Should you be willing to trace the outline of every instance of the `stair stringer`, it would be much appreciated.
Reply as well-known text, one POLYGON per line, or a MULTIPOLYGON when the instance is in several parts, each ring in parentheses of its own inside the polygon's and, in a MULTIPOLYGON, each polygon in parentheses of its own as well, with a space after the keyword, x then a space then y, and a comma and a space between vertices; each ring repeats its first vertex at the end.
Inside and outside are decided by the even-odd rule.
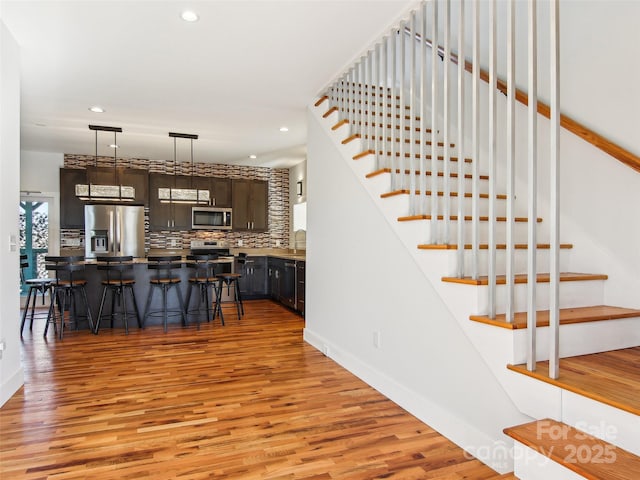
MULTIPOLYGON (((522 363, 525 331, 506 330, 469 321, 469 313, 486 311, 487 288, 443 283, 440 278, 452 274, 452 267, 455 263, 455 251, 418 251, 417 244, 424 241, 424 228, 417 227, 415 223, 398 223, 397 217, 408 210, 408 195, 380 200, 380 192, 389 190, 382 183, 385 179, 365 180, 365 175, 372 170, 370 159, 352 160, 353 152, 357 153, 359 145, 355 141, 349 152, 343 151, 343 157, 381 212, 387 222, 398 236, 425 276, 443 300, 465 334, 480 354, 506 392, 520 411, 534 418, 552 418, 570 423, 567 419, 572 416, 580 424, 585 423, 575 418, 588 418, 578 410, 567 413, 567 394, 560 388, 524 377, 505 368, 507 363, 522 363)), ((590 353, 639 345, 640 318, 596 324, 569 325, 561 327, 561 352, 568 356, 590 353), (584 330, 591 330, 589 334, 582 336, 591 340, 587 344, 577 346, 571 339, 584 330), (615 335, 611 335, 611 326, 617 329, 615 335)), ((565 303, 560 307, 568 307, 604 303, 604 281, 570 282, 561 284, 561 296, 565 303)), ((620 437, 621 447, 633 452, 632 444, 637 444, 637 436, 625 426, 637 424, 638 418, 626 412, 613 415, 623 420, 611 426, 622 433, 620 437)), ((537 330, 538 360, 548 359, 548 327, 537 330)), ((346 131, 338 129, 330 133, 338 149, 346 131)), ((582 425, 597 433, 598 423, 582 425)), ((602 423, 602 417, 590 415, 591 420, 602 423)), ((546 299, 543 293, 541 308, 547 308, 546 299)), ((601 405, 604 416, 611 407, 601 405)), ((526 286, 516 286, 521 292, 521 297, 526 286)), ((598 410, 598 406, 590 405, 591 411, 598 410)), ((326 125, 335 123, 329 120, 326 125)))

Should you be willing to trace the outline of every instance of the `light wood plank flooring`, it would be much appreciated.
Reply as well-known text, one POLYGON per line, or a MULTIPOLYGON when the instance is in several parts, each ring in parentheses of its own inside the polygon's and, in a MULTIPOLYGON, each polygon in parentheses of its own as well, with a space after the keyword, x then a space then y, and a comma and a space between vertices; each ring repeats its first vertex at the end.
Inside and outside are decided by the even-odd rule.
POLYGON ((406 479, 488 479, 503 478, 409 414, 302 341, 303 319, 271 301, 246 302, 246 317, 239 321, 229 313, 226 327, 206 322, 201 329, 171 324, 166 335, 159 326, 132 330, 127 337, 122 329, 103 329, 97 337, 86 331, 67 331, 64 340, 42 339, 43 322, 38 320, 31 335, 26 328, 22 349, 26 385, 0 409, 0 479, 144 479, 364 479, 383 478, 406 479))

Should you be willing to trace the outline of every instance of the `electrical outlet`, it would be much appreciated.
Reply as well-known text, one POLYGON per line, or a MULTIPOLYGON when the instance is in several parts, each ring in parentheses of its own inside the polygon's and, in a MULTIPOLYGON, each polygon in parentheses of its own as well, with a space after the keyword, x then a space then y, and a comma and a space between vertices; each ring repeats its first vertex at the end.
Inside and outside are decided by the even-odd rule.
POLYGON ((244 240, 240 239, 238 241, 238 246, 241 247, 243 246, 243 241, 244 240))
POLYGON ((281 246, 281 242, 280 240, 276 240, 275 243, 275 247, 277 248, 281 246))
POLYGON ((175 238, 171 238, 173 239, 170 239, 170 245, 171 247, 175 247, 177 246, 177 242, 175 238))
POLYGON ((6 343, 4 339, 2 340, 0 340, 0 359, 2 358, 3 354, 3 352, 6 348, 6 343))
POLYGON ((374 331, 373 334, 373 344, 375 348, 380 348, 381 346, 381 332, 379 331, 374 331))

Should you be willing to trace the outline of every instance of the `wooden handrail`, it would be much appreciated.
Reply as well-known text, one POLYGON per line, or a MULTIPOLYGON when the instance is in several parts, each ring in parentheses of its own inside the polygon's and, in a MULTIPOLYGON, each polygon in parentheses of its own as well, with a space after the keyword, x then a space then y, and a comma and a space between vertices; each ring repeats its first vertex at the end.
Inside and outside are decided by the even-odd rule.
MULTIPOLYGON (((566 115, 560 114, 560 125, 564 128, 638 172, 640 172, 640 157, 618 145, 566 115)), ((537 112, 548 119, 550 118, 550 107, 546 104, 538 100, 537 112)), ((526 92, 516 88, 515 92, 515 97, 518 102, 524 105, 528 105, 528 96, 526 92)), ((507 94, 507 82, 498 78, 496 88, 506 96, 507 94)), ((489 73, 481 68, 479 74, 480 78, 487 83, 489 83, 489 73)), ((465 59, 465 71, 473 73, 473 64, 465 59)), ((450 58, 453 63, 457 65, 459 62, 457 54, 451 53, 450 58)), ((438 45, 438 54, 444 59, 444 48, 438 45)), ((425 38, 424 41, 428 47, 433 48, 433 44, 430 40, 425 38)), ((415 36, 418 41, 422 39, 416 32, 415 36)), ((405 33, 410 34, 410 30, 405 27, 405 33)))

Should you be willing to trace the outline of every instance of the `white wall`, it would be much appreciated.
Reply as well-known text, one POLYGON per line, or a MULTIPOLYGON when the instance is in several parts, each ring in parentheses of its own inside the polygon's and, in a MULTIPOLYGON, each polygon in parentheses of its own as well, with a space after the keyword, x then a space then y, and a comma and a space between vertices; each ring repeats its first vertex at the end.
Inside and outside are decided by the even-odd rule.
POLYGON ((0 204, 4 206, 0 210, 0 295, 0 341, 6 348, 0 352, 0 405, 4 404, 23 384, 23 372, 20 361, 19 270, 19 220, 18 207, 19 203, 20 125, 20 73, 19 47, 0 19, 0 204))
POLYGON ((64 159, 64 155, 61 153, 39 152, 22 150, 20 158, 20 191, 36 191, 44 193, 59 193, 59 169, 63 167, 64 159))
POLYGON ((289 188, 290 196, 290 209, 291 228, 289 244, 290 248, 295 248, 296 243, 295 240, 295 233, 293 230, 293 207, 295 204, 302 203, 307 201, 307 162, 306 160, 294 166, 289 169, 289 180, 290 184, 289 188), (301 197, 297 195, 297 184, 298 180, 302 182, 303 193, 301 197))

